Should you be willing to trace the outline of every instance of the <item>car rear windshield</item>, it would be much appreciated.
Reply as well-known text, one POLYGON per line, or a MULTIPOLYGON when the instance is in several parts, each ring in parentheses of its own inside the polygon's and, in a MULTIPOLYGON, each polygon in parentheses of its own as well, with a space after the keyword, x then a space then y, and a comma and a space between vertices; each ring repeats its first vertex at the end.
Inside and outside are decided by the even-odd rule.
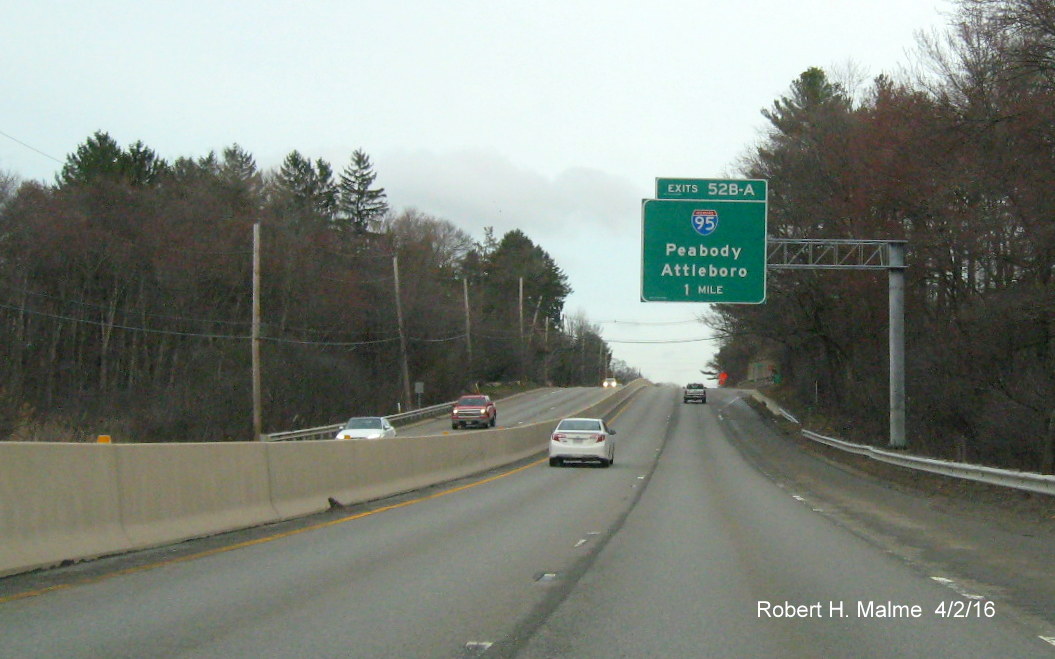
POLYGON ((581 420, 575 419, 567 420, 567 419, 560 422, 557 429, 564 431, 602 431, 601 422, 594 420, 581 420))
POLYGON ((705 387, 701 384, 697 383, 691 383, 687 385, 688 390, 689 389, 702 389, 705 387))
POLYGON ((382 423, 380 418, 372 417, 367 418, 352 418, 344 425, 345 429, 382 429, 382 423))
POLYGON ((465 397, 458 400, 458 405, 466 405, 483 406, 487 405, 487 399, 484 397, 465 397))

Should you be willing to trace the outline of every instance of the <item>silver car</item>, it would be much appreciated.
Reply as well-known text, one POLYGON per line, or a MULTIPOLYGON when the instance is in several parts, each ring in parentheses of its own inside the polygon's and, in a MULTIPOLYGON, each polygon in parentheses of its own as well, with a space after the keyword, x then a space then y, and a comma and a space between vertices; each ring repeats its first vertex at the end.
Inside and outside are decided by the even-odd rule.
POLYGON ((396 431, 389 421, 383 417, 353 417, 347 421, 337 434, 335 439, 379 439, 396 436, 396 431))
POLYGON ((615 430, 607 426, 603 419, 595 418, 567 418, 560 421, 552 433, 549 448, 549 466, 559 466, 567 462, 583 463, 588 462, 598 463, 602 467, 607 467, 614 463, 615 447, 615 430))

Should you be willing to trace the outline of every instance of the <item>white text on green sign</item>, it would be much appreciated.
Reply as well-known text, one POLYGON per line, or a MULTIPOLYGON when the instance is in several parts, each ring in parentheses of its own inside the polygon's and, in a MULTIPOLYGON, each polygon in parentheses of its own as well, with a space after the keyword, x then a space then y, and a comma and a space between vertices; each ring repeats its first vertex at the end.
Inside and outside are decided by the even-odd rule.
POLYGON ((656 199, 724 200, 767 202, 767 181, 758 179, 698 179, 676 178, 656 178, 656 199))
POLYGON ((761 303, 765 297, 766 253, 766 204, 739 201, 645 200, 642 206, 642 301, 738 303, 761 303))

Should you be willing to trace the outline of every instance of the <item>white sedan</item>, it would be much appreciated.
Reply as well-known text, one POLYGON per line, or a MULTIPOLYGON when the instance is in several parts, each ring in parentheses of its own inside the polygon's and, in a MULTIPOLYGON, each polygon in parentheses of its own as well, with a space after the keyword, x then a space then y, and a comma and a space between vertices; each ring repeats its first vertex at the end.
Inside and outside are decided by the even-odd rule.
POLYGON ((549 466, 559 466, 567 462, 595 462, 606 468, 614 463, 615 445, 615 430, 608 427, 602 418, 567 418, 560 421, 552 434, 549 449, 549 466))
POLYGON ((337 434, 336 439, 342 440, 347 439, 379 439, 396 436, 396 431, 389 421, 383 417, 353 417, 347 421, 337 434))

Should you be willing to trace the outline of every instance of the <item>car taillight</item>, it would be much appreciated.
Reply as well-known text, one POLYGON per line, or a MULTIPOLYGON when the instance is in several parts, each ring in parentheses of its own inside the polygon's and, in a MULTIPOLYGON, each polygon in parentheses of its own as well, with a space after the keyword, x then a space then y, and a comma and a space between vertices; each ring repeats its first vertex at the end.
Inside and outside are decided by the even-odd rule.
POLYGON ((594 436, 595 442, 595 443, 599 443, 603 441, 604 441, 606 436, 603 434, 598 434, 594 436))
POLYGON ((552 435, 552 441, 561 442, 565 441, 565 435, 556 433, 552 435))

